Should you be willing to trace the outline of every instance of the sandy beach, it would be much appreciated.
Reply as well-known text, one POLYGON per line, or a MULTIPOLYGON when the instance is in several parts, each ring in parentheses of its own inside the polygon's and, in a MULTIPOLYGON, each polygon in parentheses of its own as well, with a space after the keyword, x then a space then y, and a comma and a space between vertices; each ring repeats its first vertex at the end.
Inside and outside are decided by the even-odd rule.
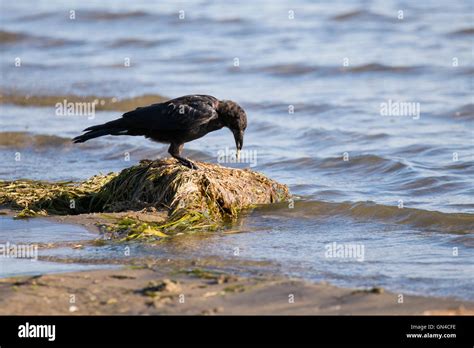
MULTIPOLYGON (((46 256, 40 256, 38 262, 45 261, 76 264, 116 265, 111 269, 13 277, 0 279, 0 314, 31 315, 102 315, 129 314, 209 315, 218 314, 226 315, 245 314, 270 315, 275 314, 306 315, 474 315, 474 303, 447 298, 439 298, 405 295, 400 301, 400 294, 389 292, 379 287, 360 289, 337 287, 325 282, 314 283, 282 275, 277 265, 270 262, 245 260, 241 258, 204 257, 193 261, 176 255, 172 258, 161 259, 150 257, 94 260, 46 256)), ((82 214, 73 216, 50 216, 47 221, 81 225, 99 236, 99 224, 106 221, 97 214, 82 214)), ((40 246, 44 248, 81 248, 94 240, 82 243, 52 243, 40 246)), ((2 214, 13 215, 14 211, 2 208, 2 214)), ((127 213, 114 213, 120 217, 127 213)))
POLYGON ((474 304, 456 300, 404 295, 404 303, 398 303, 398 295, 379 288, 360 290, 336 287, 325 283, 313 283, 262 273, 245 277, 243 273, 251 273, 252 263, 236 265, 235 261, 209 259, 196 262, 188 262, 180 260, 139 260, 135 265, 113 270, 104 270, 8 278, 0 280, 0 314, 31 315, 105 315, 126 314, 130 315, 153 314, 188 315, 236 315, 240 314, 263 315, 283 314, 292 315, 474 315, 474 304), (229 267, 237 269, 229 272, 229 267))

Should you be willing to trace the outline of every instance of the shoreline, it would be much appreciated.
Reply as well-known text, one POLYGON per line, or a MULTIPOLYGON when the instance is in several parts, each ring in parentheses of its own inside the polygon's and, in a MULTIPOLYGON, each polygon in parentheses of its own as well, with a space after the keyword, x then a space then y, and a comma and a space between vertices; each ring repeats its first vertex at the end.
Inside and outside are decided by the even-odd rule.
MULTIPOLYGON (((196 314, 201 315, 224 314, 242 314, 339 315, 474 315, 474 302, 452 298, 410 295, 403 295, 403 303, 399 303, 399 295, 381 288, 357 289, 336 286, 323 282, 316 283, 297 278, 292 278, 275 271, 275 265, 269 262, 207 256, 194 260, 178 257, 169 259, 146 257, 122 259, 85 260, 70 258, 57 258, 49 256, 40 256, 39 261, 46 261, 64 263, 117 265, 121 268, 78 271, 63 273, 50 273, 37 276, 19 276, 0 279, 0 314, 29 315, 91 314, 96 315, 131 314, 196 314)), ((101 221, 96 214, 71 215, 43 217, 52 222, 79 225, 99 236, 99 229, 95 224, 101 221)), ((0 209, 3 215, 11 216, 16 212, 10 209, 0 209)))
POLYGON ((209 258, 197 261, 185 260, 140 260, 134 264, 117 269, 112 269, 15 277, 0 279, 0 315, 141 315, 145 314, 190 315, 273 315, 277 314, 294 315, 474 315, 474 303, 451 299, 404 295, 403 303, 398 303, 398 295, 379 288, 363 290, 337 287, 326 283, 311 283, 303 280, 254 271, 255 263, 246 261, 233 261, 209 258))

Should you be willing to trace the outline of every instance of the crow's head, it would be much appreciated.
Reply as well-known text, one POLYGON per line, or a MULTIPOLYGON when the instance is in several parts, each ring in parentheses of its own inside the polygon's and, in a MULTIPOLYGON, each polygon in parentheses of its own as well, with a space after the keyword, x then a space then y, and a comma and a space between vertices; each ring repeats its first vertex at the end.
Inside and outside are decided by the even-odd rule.
POLYGON ((237 103, 228 100, 224 100, 219 102, 218 110, 219 117, 222 121, 224 125, 230 129, 233 132, 237 150, 237 155, 238 157, 243 145, 243 138, 245 130, 247 126, 247 117, 245 111, 237 103))

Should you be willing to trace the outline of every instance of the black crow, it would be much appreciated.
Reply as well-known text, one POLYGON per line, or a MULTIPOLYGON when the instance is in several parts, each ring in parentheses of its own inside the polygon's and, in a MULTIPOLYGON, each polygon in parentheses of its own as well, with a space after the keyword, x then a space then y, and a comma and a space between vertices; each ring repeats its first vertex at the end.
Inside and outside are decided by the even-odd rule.
POLYGON ((122 135, 143 136, 157 142, 170 144, 168 152, 182 164, 192 169, 197 169, 196 164, 181 156, 184 143, 200 138, 210 132, 226 127, 230 129, 234 136, 238 157, 243 144, 243 138, 247 123, 246 113, 237 103, 227 100, 219 100, 214 97, 206 95, 188 95, 164 102, 138 108, 125 114, 120 118, 103 124, 90 127, 84 130, 84 134, 74 138, 72 142, 79 143, 84 142, 90 139, 106 135, 122 135))

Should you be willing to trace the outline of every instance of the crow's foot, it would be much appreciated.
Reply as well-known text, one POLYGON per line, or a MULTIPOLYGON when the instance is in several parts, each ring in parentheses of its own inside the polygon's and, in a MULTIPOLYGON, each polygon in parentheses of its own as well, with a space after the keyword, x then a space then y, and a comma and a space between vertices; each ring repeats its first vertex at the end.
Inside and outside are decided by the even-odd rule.
POLYGON ((181 164, 191 169, 196 170, 200 168, 196 165, 196 164, 189 160, 185 158, 181 158, 177 159, 181 164))

